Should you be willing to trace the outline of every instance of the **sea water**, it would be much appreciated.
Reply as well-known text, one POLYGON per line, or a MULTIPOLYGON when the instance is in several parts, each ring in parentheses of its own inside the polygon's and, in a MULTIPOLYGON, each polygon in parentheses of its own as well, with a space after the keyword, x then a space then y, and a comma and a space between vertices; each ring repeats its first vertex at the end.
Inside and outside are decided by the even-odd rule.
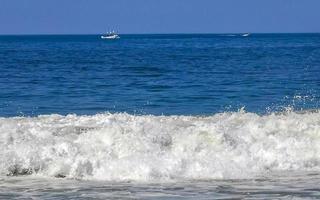
POLYGON ((120 40, 102 40, 96 35, 0 36, 0 198, 42 199, 188 199, 307 199, 320 198, 320 76, 320 34, 253 34, 245 38, 237 34, 205 34, 201 35, 182 34, 178 35, 122 35, 120 40))

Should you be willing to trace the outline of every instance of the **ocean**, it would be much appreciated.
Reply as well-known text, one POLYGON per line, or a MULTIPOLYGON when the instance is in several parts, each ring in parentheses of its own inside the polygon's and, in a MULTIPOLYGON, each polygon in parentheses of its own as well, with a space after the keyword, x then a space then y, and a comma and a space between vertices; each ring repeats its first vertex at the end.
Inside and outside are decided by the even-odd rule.
POLYGON ((99 35, 40 35, 0 36, 0 199, 7 199, 187 199, 320 199, 320 94, 320 34, 252 34, 246 38, 239 34, 167 34, 123 35, 117 40, 102 40, 99 35))

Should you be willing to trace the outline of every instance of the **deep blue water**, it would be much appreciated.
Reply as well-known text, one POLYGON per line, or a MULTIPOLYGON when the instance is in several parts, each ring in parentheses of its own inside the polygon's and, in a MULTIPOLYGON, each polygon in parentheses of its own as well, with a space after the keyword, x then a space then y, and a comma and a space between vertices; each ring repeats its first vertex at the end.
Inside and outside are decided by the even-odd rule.
POLYGON ((30 116, 55 113, 62 114, 74 113, 79 114, 93 114, 107 112, 124 112, 140 114, 172 115, 170 114, 199 115, 228 111, 235 111, 243 107, 250 112, 263 113, 282 110, 289 107, 299 110, 303 109, 319 109, 320 97, 320 34, 253 34, 248 37, 224 34, 226 35, 121 35, 121 39, 112 41, 101 40, 99 35, 0 36, 0 116, 16 116, 21 115, 30 116))

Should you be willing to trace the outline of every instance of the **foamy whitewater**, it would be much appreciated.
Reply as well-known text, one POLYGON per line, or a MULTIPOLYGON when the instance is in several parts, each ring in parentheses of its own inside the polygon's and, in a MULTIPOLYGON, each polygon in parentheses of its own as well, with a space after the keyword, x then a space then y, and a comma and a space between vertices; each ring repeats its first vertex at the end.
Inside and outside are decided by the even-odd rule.
POLYGON ((242 111, 236 112, 228 112, 207 116, 157 116, 147 115, 137 116, 123 113, 115 114, 98 114, 91 116, 63 115, 44 115, 36 117, 22 117, 0 118, 0 172, 2 176, 29 175, 43 177, 63 177, 75 179, 117 181, 171 181, 225 179, 244 179, 265 176, 269 173, 283 171, 320 171, 320 115, 318 111, 301 113, 291 112, 262 115, 242 111))

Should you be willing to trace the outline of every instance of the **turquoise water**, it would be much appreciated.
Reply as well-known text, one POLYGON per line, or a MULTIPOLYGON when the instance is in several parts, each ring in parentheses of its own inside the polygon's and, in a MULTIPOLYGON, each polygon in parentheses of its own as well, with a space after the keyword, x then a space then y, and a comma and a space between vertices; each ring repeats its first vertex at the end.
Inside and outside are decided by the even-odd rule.
POLYGON ((177 35, 122 35, 120 40, 102 40, 96 35, 0 36, 0 199, 35 199, 181 199, 314 199, 320 197, 318 186, 320 171, 320 34, 253 34, 246 38, 236 34, 205 34, 199 35, 181 34, 177 35))

